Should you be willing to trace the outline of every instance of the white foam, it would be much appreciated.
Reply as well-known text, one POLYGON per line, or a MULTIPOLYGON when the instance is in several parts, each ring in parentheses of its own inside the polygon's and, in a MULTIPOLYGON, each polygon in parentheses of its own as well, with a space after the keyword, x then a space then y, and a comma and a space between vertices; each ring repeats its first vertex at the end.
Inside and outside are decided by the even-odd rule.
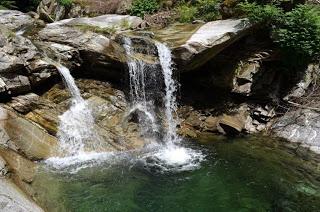
POLYGON ((197 169, 201 167, 201 162, 205 161, 205 155, 201 151, 179 146, 174 145, 164 146, 161 145, 156 149, 145 154, 141 156, 139 160, 144 164, 144 167, 152 172, 165 173, 176 172, 189 171, 197 169))
POLYGON ((71 156, 65 157, 52 157, 46 160, 45 162, 46 166, 52 170, 64 172, 75 173, 85 168, 96 166, 108 160, 114 156, 114 152, 103 152, 99 153, 95 152, 80 152, 79 154, 71 156))

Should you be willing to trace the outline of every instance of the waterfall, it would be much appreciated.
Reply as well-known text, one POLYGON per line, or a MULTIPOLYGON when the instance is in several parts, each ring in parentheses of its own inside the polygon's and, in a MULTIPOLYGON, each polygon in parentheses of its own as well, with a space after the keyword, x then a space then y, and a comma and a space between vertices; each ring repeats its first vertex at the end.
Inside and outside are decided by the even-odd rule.
POLYGON ((63 114, 59 116, 60 122, 58 127, 58 131, 57 135, 60 142, 60 147, 64 154, 71 155, 75 155, 85 151, 87 149, 93 150, 97 148, 99 141, 94 129, 95 122, 90 108, 86 101, 82 98, 79 90, 75 83, 74 79, 70 73, 69 69, 65 67, 60 64, 54 63, 56 67, 61 75, 66 86, 71 94, 72 98, 71 107, 63 114))
POLYGON ((177 122, 175 118, 174 119, 174 114, 177 109, 176 96, 177 87, 175 82, 173 78, 173 65, 171 52, 169 48, 165 45, 159 42, 156 42, 157 50, 158 50, 159 58, 163 74, 165 86, 165 94, 164 98, 166 122, 167 126, 165 138, 165 140, 169 145, 177 143, 179 139, 177 135, 177 122))
POLYGON ((131 108, 128 114, 132 114, 133 112, 137 112, 138 114, 139 123, 141 126, 142 131, 144 135, 149 134, 155 134, 158 130, 155 113, 153 108, 154 102, 147 98, 146 89, 146 83, 149 77, 148 73, 154 69, 151 65, 147 64, 143 61, 134 58, 134 54, 132 42, 130 38, 126 37, 122 39, 124 42, 123 46, 126 52, 127 58, 127 63, 129 71, 130 84, 130 88, 131 108))

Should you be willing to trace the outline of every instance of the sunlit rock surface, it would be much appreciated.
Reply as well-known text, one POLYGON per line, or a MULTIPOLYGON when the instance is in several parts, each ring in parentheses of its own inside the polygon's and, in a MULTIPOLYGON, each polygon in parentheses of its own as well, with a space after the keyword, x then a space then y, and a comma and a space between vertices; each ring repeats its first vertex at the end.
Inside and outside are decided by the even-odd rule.
POLYGON ((242 37, 248 34, 252 27, 246 19, 231 19, 227 20, 222 20, 210 22, 206 23, 193 33, 189 39, 183 44, 173 50, 173 53, 178 63, 181 64, 181 68, 185 70, 191 70, 203 65, 228 46, 242 37))
POLYGON ((132 0, 97 0, 93 1, 89 0, 74 1, 68 8, 60 3, 56 0, 42 0, 39 5, 37 9, 38 15, 39 13, 40 18, 48 22, 58 21, 63 19, 70 18, 74 18, 97 15, 112 14, 123 14, 127 12, 130 8, 132 0))
POLYGON ((6 26, 10 30, 16 31, 21 30, 23 30, 30 26, 34 23, 34 19, 30 16, 22 12, 14 10, 0 10, 0 25, 2 24, 6 26))
POLYGON ((1 134, 0 145, 4 148, 9 148, 15 151, 20 152, 26 156, 31 159, 42 159, 50 157, 54 153, 57 143, 56 137, 51 136, 42 128, 12 111, 2 106, 0 109, 0 130, 1 134))
POLYGON ((279 136, 288 139, 289 141, 298 143, 302 146, 307 148, 319 154, 320 154, 320 114, 314 111, 306 109, 298 109, 300 110, 293 111, 286 113, 283 117, 279 118, 273 126, 273 131, 279 136))

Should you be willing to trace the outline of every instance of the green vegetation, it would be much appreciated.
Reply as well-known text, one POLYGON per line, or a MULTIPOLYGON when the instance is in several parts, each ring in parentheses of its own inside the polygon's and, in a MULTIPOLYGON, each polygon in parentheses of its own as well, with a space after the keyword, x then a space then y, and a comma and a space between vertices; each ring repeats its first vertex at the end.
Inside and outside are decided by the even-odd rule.
POLYGON ((66 7, 70 7, 72 5, 73 1, 74 0, 58 0, 58 2, 62 5, 66 7))
POLYGON ((278 26, 274 30, 274 40, 287 55, 291 55, 293 54, 298 58, 307 60, 316 58, 320 56, 320 6, 301 5, 296 8, 290 12, 286 13, 284 17, 284 21, 278 26))
POLYGON ((197 0, 195 1, 188 2, 182 1, 180 4, 177 8, 177 10, 179 17, 179 21, 182 22, 191 22, 196 19, 198 19, 206 21, 211 21, 216 20, 221 16, 219 10, 219 8, 220 0, 197 0))
POLYGON ((269 29, 271 32, 272 38, 276 44, 280 47, 285 56, 291 58, 289 59, 295 66, 297 62, 304 63, 317 58, 320 54, 320 7, 315 5, 299 5, 289 12, 285 12, 278 6, 273 4, 259 5, 255 3, 250 3, 247 2, 239 4, 239 7, 244 14, 248 17, 251 22, 257 24, 261 27, 269 29))
POLYGON ((184 5, 180 5, 182 6, 179 6, 177 10, 179 15, 179 21, 184 23, 188 22, 192 22, 193 21, 195 17, 198 12, 197 8, 193 6, 184 5))
POLYGON ((283 13, 282 9, 273 4, 261 5, 258 4, 254 2, 254 3, 243 2, 238 5, 238 7, 249 19, 252 23, 258 23, 261 25, 268 25, 277 22, 282 19, 283 13))
POLYGON ((159 10, 160 6, 157 0, 134 0, 131 8, 130 13, 132 15, 138 16, 143 18, 145 14, 151 14, 159 10))
POLYGON ((111 27, 104 27, 106 28, 97 27, 83 24, 80 24, 76 25, 77 28, 81 30, 86 32, 89 31, 102 34, 110 35, 114 34, 117 30, 115 26, 111 27))
POLYGON ((16 2, 11 0, 0 0, 0 9, 14 9, 18 8, 16 6, 16 2))
POLYGON ((197 16, 199 18, 205 21, 210 21, 218 19, 220 17, 219 6, 220 0, 198 0, 196 6, 198 11, 197 16))

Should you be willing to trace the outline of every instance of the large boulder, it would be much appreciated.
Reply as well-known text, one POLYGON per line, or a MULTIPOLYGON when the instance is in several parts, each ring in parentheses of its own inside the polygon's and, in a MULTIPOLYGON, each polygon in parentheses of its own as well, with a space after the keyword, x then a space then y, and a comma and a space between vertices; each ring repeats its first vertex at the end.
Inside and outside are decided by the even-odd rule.
MULTIPOLYGON (((53 56, 57 54, 63 63, 69 64, 70 60, 74 60, 74 55, 80 56, 79 64, 81 64, 83 69, 87 71, 92 75, 98 76, 101 74, 108 77, 108 79, 114 79, 119 80, 123 74, 124 66, 127 61, 127 57, 121 37, 125 36, 122 31, 138 27, 142 22, 142 18, 125 15, 104 15, 99 17, 89 18, 77 18, 64 20, 50 24, 40 31, 38 35, 40 40, 39 45, 48 52, 53 52, 53 56)), ((149 57, 145 55, 139 58, 146 61, 144 62, 150 63, 149 57)))
POLYGON ((221 20, 217 21, 209 22, 200 27, 199 29, 192 33, 191 37, 187 41, 181 45, 173 49, 173 52, 175 59, 179 65, 180 68, 186 70, 192 70, 197 68, 206 63, 220 52, 239 39, 243 37, 248 34, 248 32, 252 30, 252 25, 245 19, 229 19, 227 20, 221 20))
POLYGON ((300 109, 292 111, 287 113, 283 116, 278 119, 274 124, 272 128, 274 133, 278 136, 282 137, 292 142, 300 144, 300 145, 309 149, 319 154, 320 154, 320 113, 309 109, 300 109))
POLYGON ((0 92, 5 94, 14 95, 25 93, 31 90, 32 86, 36 86, 41 83, 45 81, 53 75, 57 73, 55 67, 50 64, 43 59, 44 57, 33 43, 32 41, 18 34, 7 28, 8 23, 7 25, 1 25, 0 38, 0 92))
POLYGON ((52 22, 70 18, 77 18, 87 16, 95 16, 107 14, 126 14, 128 10, 129 10, 131 6, 132 0, 97 0, 93 1, 89 0, 74 1, 71 5, 66 6, 61 4, 56 0, 42 0, 39 5, 37 9, 38 13, 42 19, 48 22, 52 22))
MULTIPOLYGON (((29 27, 33 25, 35 21, 32 17, 19 11, 13 10, 0 10, 0 25, 4 25, 10 30, 15 31, 24 30, 29 27)), ((1 26, 1 30, 2 32, 2 28, 1 26)))

